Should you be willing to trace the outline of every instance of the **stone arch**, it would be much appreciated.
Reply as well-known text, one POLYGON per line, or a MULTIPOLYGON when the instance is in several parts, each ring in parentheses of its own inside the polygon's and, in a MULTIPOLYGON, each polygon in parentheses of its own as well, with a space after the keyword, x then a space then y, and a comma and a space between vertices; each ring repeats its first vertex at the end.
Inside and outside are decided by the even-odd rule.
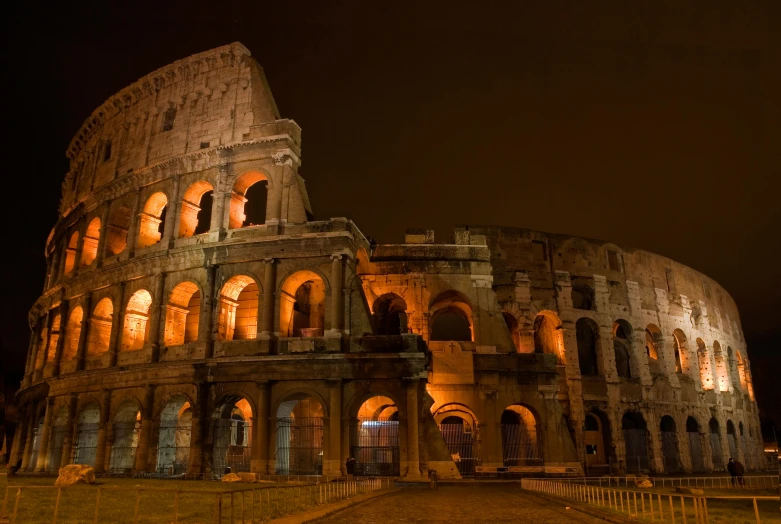
POLYGON ((357 417, 351 419, 350 432, 350 456, 355 460, 354 467, 354 475, 371 475, 396 476, 400 474, 399 410, 396 403, 392 398, 380 395, 374 395, 364 401, 358 409, 357 417))
POLYGON ((565 365, 565 360, 563 338, 563 333, 560 319, 556 314, 548 310, 544 310, 537 313, 534 320, 533 327, 534 353, 546 353, 556 355, 558 365, 565 365))
POLYGON ((166 308, 166 314, 164 340, 166 346, 172 346, 190 343, 197 341, 198 337, 201 303, 201 290, 197 283, 189 279, 178 284, 171 290, 166 308))
POLYGON ((675 329, 673 332, 674 355, 675 361, 676 373, 683 374, 688 374, 689 372, 688 352, 687 343, 687 338, 684 332, 680 329, 675 329))
POLYGON ((613 337, 613 345, 615 360, 616 370, 619 377, 628 379, 632 379, 632 359, 633 355, 632 336, 632 326, 625 319, 619 319, 614 322, 612 331, 613 337))
POLYGON ((158 443, 157 470, 159 474, 176 475, 185 473, 188 465, 191 440, 191 433, 193 412, 191 399, 187 395, 180 393, 176 393, 167 398, 164 406, 159 415, 159 430, 158 443))
POLYGON ((67 361, 76 357, 78 350, 79 340, 81 335, 83 315, 83 308, 77 305, 71 310, 66 328, 65 334, 66 338, 63 349, 62 359, 67 361))
POLYGON ((739 381, 740 386, 743 391, 749 391, 749 381, 746 362, 743 357, 740 351, 736 351, 737 362, 737 366, 739 381))
POLYGON ((503 319, 507 328, 515 349, 517 352, 521 352, 521 344, 518 319, 515 316, 515 315, 507 311, 502 311, 503 319))
POLYGON ((504 466, 534 465, 543 462, 539 450, 542 448, 537 414, 528 406, 521 404, 513 404, 503 411, 500 418, 504 466))
POLYGON ((723 470, 725 466, 723 459, 723 457, 719 421, 714 417, 712 417, 709 422, 709 433, 711 449, 711 456, 714 470, 723 470))
POLYGON ((289 392, 278 403, 275 410, 276 422, 275 449, 275 473, 280 474, 321 475, 323 471, 323 454, 324 430, 323 419, 326 415, 325 404, 319 395, 307 393, 300 390, 295 392, 289 392))
POLYGON ((233 276, 226 281, 221 288, 218 300, 219 313, 218 318, 218 339, 227 341, 236 340, 248 340, 257 338, 257 334, 260 288, 256 278, 247 274, 239 274, 233 276))
POLYGON ((122 204, 117 204, 110 213, 105 234, 106 234, 105 249, 107 254, 111 256, 119 254, 125 250, 127 243, 128 232, 130 228, 132 211, 128 205, 122 204))
POLYGON ((103 297, 97 304, 93 310, 89 325, 87 348, 87 356, 92 357, 98 356, 108 351, 110 342, 111 330, 113 319, 113 303, 110 297, 103 297))
POLYGON ((632 411, 627 411, 623 416, 621 421, 625 444, 626 451, 625 456, 627 472, 637 472, 649 469, 649 461, 647 441, 647 427, 645 419, 641 413, 632 411))
POLYGON ((97 447, 98 431, 100 423, 100 407, 97 402, 91 401, 84 405, 77 416, 77 429, 75 447, 74 463, 87 465, 95 467, 95 463, 97 447))
POLYGON ((739 453, 737 444, 737 440, 736 429, 734 424, 732 420, 728 419, 726 425, 727 437, 730 457, 735 460, 739 460, 739 453))
POLYGON ((121 351, 132 351, 142 349, 147 341, 149 328, 152 299, 151 293, 145 289, 139 289, 132 294, 125 309, 121 347, 121 351))
POLYGON ((231 196, 229 218, 229 229, 235 229, 257 224, 247 224, 248 216, 247 218, 246 207, 248 202, 262 209, 253 210, 258 221, 262 216, 264 224, 267 213, 269 190, 268 192, 269 178, 266 174, 256 170, 245 172, 238 177, 234 183, 231 196), (253 193, 258 192, 257 195, 247 195, 252 190, 253 193))
POLYGON ((659 327, 653 324, 646 325, 645 333, 646 343, 645 349, 648 360, 649 370, 655 374, 660 374, 663 372, 662 363, 662 357, 663 353, 662 349, 663 343, 663 336, 659 327))
POLYGON ((739 392, 742 390, 741 386, 740 375, 737 361, 735 356, 735 352, 732 350, 731 346, 727 346, 727 362, 729 367, 728 372, 733 389, 737 392, 739 392))
POLYGON ((222 396, 212 415, 212 437, 213 447, 212 466, 215 474, 220 475, 230 472, 245 472, 250 470, 252 434, 252 421, 255 411, 247 396, 242 394, 228 393, 222 396))
POLYGON ((114 414, 112 424, 112 441, 109 469, 114 472, 128 472, 134 467, 141 422, 141 408, 139 402, 135 399, 125 399, 117 408, 114 414))
POLYGON ((79 235, 78 231, 74 231, 71 235, 66 248, 64 266, 64 274, 70 274, 73 270, 75 266, 77 249, 78 249, 79 235))
POLYGON ((699 371, 701 384, 704 390, 711 390, 715 388, 715 384, 711 364, 710 355, 704 342, 701 338, 697 338, 696 340, 699 371))
POLYGON ((142 248, 156 244, 161 240, 165 224, 165 217, 168 206, 168 197, 164 192, 159 191, 152 194, 147 200, 139 217, 138 247, 142 248))
POLYGON ((71 433, 71 428, 68 424, 68 410, 66 405, 60 405, 54 412, 51 423, 51 432, 50 436, 48 457, 46 463, 46 472, 56 472, 62 464, 63 460, 63 447, 66 436, 71 433))
POLYGON ((212 202, 213 188, 212 184, 205 180, 198 180, 189 186, 185 192, 182 199, 180 212, 178 238, 184 238, 207 232, 210 227, 212 202))
POLYGON ((44 365, 55 362, 56 350, 62 330, 62 320, 60 312, 55 313, 49 329, 48 345, 45 351, 44 365))
POLYGON ((716 375, 720 391, 730 391, 731 385, 729 363, 725 356, 720 344, 717 340, 713 340, 713 351, 716 370, 716 375))
POLYGON ((660 421, 660 426, 662 449, 663 466, 666 473, 673 473, 681 471, 681 467, 678 448, 677 430, 674 418, 669 415, 664 415, 660 421))
POLYGON ((689 416, 686 421, 686 430, 688 438, 689 450, 691 459, 692 471, 695 472, 701 472, 705 471, 704 455, 703 451, 702 436, 700 430, 700 425, 694 416, 689 416))
POLYGON ((430 303, 429 310, 429 341, 474 341, 474 329, 472 307, 470 302, 465 295, 455 290, 448 290, 438 294, 430 303))
POLYGON ((584 421, 584 441, 586 453, 586 465, 589 470, 600 469, 610 471, 610 461, 614 455, 611 433, 611 426, 609 418, 605 413, 600 410, 592 407, 586 414, 584 421))
POLYGON ((374 325, 374 330, 377 335, 399 335, 407 332, 407 305, 405 300, 400 296, 394 293, 386 293, 376 299, 372 307, 372 321, 374 325))
POLYGON ((83 240, 82 248, 81 263, 82 266, 87 266, 91 265, 97 256, 98 247, 101 230, 101 223, 100 218, 94 217, 90 222, 87 228, 85 236, 83 240))
POLYGON ((599 328, 595 321, 586 317, 580 317, 576 323, 576 335, 580 373, 583 375, 597 375, 601 374, 599 358, 599 328))
POLYGON ((325 324, 325 301, 327 290, 326 281, 322 275, 312 270, 305 269, 297 271, 289 275, 283 280, 280 290, 280 332, 282 336, 297 337, 312 337, 323 336, 325 324))

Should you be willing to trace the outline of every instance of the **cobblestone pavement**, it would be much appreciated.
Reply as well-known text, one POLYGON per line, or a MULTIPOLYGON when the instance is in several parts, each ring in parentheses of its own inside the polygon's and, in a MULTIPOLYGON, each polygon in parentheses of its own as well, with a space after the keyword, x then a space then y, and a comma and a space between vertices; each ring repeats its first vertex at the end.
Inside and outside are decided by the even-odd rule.
POLYGON ((555 503, 521 490, 518 484, 490 484, 486 485, 440 486, 436 492, 425 488, 409 488, 394 494, 383 496, 337 513, 315 522, 320 524, 355 523, 367 524, 424 523, 475 523, 479 522, 525 524, 540 524, 573 522, 580 523, 604 523, 604 521, 573 510, 566 510, 563 504, 555 503))

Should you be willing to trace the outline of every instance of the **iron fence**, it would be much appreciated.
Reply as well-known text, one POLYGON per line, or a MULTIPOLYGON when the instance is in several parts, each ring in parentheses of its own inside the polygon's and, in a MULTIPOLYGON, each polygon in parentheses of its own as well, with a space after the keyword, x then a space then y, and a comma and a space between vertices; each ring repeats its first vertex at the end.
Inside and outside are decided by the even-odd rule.
POLYGON ((475 437, 470 427, 462 423, 457 423, 453 424, 440 424, 439 428, 441 432, 452 458, 462 476, 471 477, 475 475, 475 469, 479 462, 476 446, 475 437))
POLYGON ((308 475, 322 475, 323 445, 324 434, 323 429, 323 419, 319 417, 285 417, 277 419, 276 438, 277 445, 275 473, 279 474, 308 475))
POLYGON ((630 472, 638 472, 650 469, 647 447, 646 432, 644 429, 624 429, 623 431, 626 448, 626 469, 630 472))
POLYGON ((536 435, 531 435, 525 425, 519 424, 501 424, 501 430, 503 450, 503 460, 504 466, 519 466, 539 464, 542 460, 538 453, 538 449, 536 435))
POLYGON ((399 425, 398 420, 389 420, 381 421, 368 418, 361 418, 351 423, 351 456, 355 459, 354 474, 361 476, 398 476, 400 472, 399 425))

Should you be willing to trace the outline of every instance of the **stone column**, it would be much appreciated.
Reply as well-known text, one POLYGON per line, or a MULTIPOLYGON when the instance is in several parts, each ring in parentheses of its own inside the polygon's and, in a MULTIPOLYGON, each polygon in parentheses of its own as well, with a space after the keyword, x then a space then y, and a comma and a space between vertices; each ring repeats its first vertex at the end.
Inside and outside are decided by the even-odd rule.
POLYGON ((23 407, 21 407, 19 415, 19 420, 14 435, 9 457, 9 466, 14 466, 18 463, 20 455, 22 451, 22 442, 26 440, 25 429, 25 424, 26 414, 23 407))
POLYGON ((197 393, 195 405, 192 410, 193 416, 191 422, 191 440, 188 460, 187 475, 193 475, 202 473, 203 461, 203 438, 207 434, 208 412, 207 408, 209 388, 207 383, 202 382, 196 384, 197 389, 197 393))
POLYGON ((166 274, 162 272, 155 275, 154 286, 154 292, 150 324, 149 342, 151 343, 152 351, 151 362, 158 362, 160 358, 160 350, 161 344, 160 336, 161 330, 161 321, 163 324, 162 328, 164 332, 165 317, 162 313, 164 306, 164 295, 166 274))
POLYGON ((407 460, 408 466, 406 476, 408 478, 417 478, 421 477, 419 455, 419 430, 418 395, 419 379, 415 378, 406 384, 407 402, 407 460))
POLYGON ((83 316, 76 357, 76 371, 82 371, 84 368, 84 362, 87 351, 87 343, 89 334, 91 319, 91 304, 92 298, 91 293, 87 293, 83 306, 83 316))
POLYGON ((210 240, 214 241, 219 240, 225 229, 226 201, 229 207, 229 201, 232 189, 226 186, 226 181, 228 177, 227 166, 221 165, 218 166, 219 176, 212 193, 213 202, 212 209, 212 214, 210 224, 210 240))
POLYGON ((67 235, 65 235, 60 244, 60 254, 59 267, 57 270, 57 276, 55 280, 55 283, 62 280, 64 276, 64 272, 67 259, 67 255, 68 243, 67 235))
POLYGON ((111 200, 105 203, 103 211, 100 218, 101 220, 101 225, 96 258, 96 267, 100 269, 103 265, 105 256, 105 246, 108 230, 107 225, 109 217, 109 213, 111 205, 111 200))
POLYGON ((344 317, 343 286, 343 275, 344 271, 343 262, 343 255, 339 254, 334 254, 330 256, 332 260, 331 277, 331 326, 330 333, 334 335, 342 335, 344 328, 344 317))
POLYGON ((207 271, 207 279, 200 313, 199 330, 198 338, 199 342, 205 342, 205 358, 213 358, 214 342, 213 329, 216 324, 215 319, 215 297, 216 275, 217 265, 208 265, 206 269, 207 271))
POLYGON ((35 351, 36 335, 36 331, 33 327, 28 346, 28 348, 25 366, 25 374, 23 379, 22 386, 25 387, 31 383, 32 379, 31 361, 33 360, 33 354, 35 351))
POLYGON ((46 363, 48 346, 51 333, 51 322, 53 318, 48 310, 42 320, 41 336, 37 338, 35 357, 33 364, 33 382, 39 382, 43 377, 43 373, 46 363), (40 357, 42 361, 40 369, 37 368, 37 361, 40 357), (42 336, 45 332, 46 336, 45 343, 42 343, 42 336))
POLYGON ((53 363, 52 374, 53 377, 58 377, 60 372, 60 368, 62 356, 64 349, 64 345, 68 335, 67 330, 67 326, 69 314, 69 299, 62 299, 60 307, 60 328, 58 340, 55 349, 55 354, 53 363))
POLYGON ((114 310, 109 346, 109 367, 113 367, 117 365, 118 357, 118 353, 120 350, 121 341, 123 333, 124 316, 122 312, 124 308, 125 298, 125 292, 126 282, 120 282, 119 284, 115 302, 116 306, 114 310))
POLYGON ((173 185, 168 204, 168 208, 163 233, 161 240, 161 244, 166 250, 173 246, 173 241, 176 239, 177 235, 174 231, 177 223, 180 210, 179 188, 180 180, 180 176, 173 176, 173 185))
POLYGON ((48 460, 48 450, 50 437, 51 423, 53 412, 54 397, 48 397, 46 400, 46 407, 42 432, 41 437, 39 450, 35 467, 36 471, 45 471, 48 460))
POLYGON ((36 406, 33 402, 31 404, 28 411, 26 426, 26 436, 22 455, 21 470, 28 470, 30 467, 30 463, 33 447, 34 434, 35 430, 36 406))
POLYGON ((268 473, 268 453, 269 431, 269 383, 257 383, 258 390, 257 411, 254 417, 253 426, 253 434, 251 458, 251 468, 253 472, 264 475, 268 473))
POLYGON ((86 220, 82 219, 81 223, 78 229, 79 237, 74 258, 74 262, 73 269, 70 275, 72 277, 77 275, 82 269, 82 265, 81 261, 87 225, 86 220))
POLYGON ((28 373, 31 383, 36 380, 36 369, 38 353, 42 349, 40 348, 41 342, 40 338, 42 318, 39 318, 36 323, 32 335, 32 343, 30 355, 30 360, 28 369, 28 373))
POLYGON ((130 218, 131 218, 127 238, 127 243, 125 251, 128 257, 132 257, 135 252, 140 225, 139 220, 141 201, 141 190, 137 189, 134 201, 134 208, 130 218))
POLYGON ((489 467, 501 467, 503 464, 500 416, 497 406, 497 397, 498 393, 495 391, 484 391, 485 415, 485 419, 483 423, 479 425, 480 429, 480 455, 483 459, 483 465, 489 467))
POLYGON ((147 470, 149 455, 150 439, 152 428, 152 420, 154 397, 154 386, 148 384, 145 389, 144 400, 144 404, 142 407, 142 415, 141 426, 136 453, 134 471, 136 473, 142 473, 147 470))
POLYGON ((47 290, 53 286, 56 282, 58 276, 59 268, 60 253, 55 244, 55 248, 52 253, 51 257, 51 261, 49 271, 47 277, 47 283, 46 288, 47 290))
POLYGON ((98 429, 96 451, 94 467, 95 472, 99 473, 103 472, 106 458, 106 438, 107 424, 110 424, 110 420, 111 390, 103 390, 103 400, 100 409, 100 419, 98 429))
POLYGON ((77 401, 77 394, 70 394, 68 401, 66 426, 66 430, 63 441, 62 454, 60 465, 60 467, 64 467, 70 463, 71 451, 73 446, 74 424, 76 415, 77 401))
POLYGON ((327 459, 323 465, 323 475, 336 476, 341 474, 343 465, 341 457, 341 437, 342 385, 341 380, 328 381, 329 397, 329 414, 327 459))
POLYGON ((260 338, 270 338, 274 332, 276 284, 276 261, 272 258, 264 259, 264 278, 263 301, 261 327, 261 334, 260 338))

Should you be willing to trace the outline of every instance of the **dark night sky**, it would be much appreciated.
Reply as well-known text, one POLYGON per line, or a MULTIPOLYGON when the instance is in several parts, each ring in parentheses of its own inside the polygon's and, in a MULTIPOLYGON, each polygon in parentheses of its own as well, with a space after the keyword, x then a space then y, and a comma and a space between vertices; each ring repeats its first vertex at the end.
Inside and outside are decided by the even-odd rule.
POLYGON ((3 375, 11 379, 22 369, 28 338, 26 312, 43 287, 43 246, 56 217, 61 182, 68 168, 64 150, 81 123, 104 99, 152 70, 194 53, 240 39, 263 65, 283 117, 295 119, 304 129, 304 175, 317 218, 347 216, 380 242, 397 242, 408 227, 436 228, 439 240, 447 239, 454 224, 500 224, 605 239, 658 252, 696 268, 719 281, 739 303, 760 402, 770 416, 781 422, 781 397, 771 382, 781 367, 781 270, 781 216, 779 201, 781 163, 781 1, 764 1, 508 2, 503 6, 474 2, 433 4, 356 2, 232 2, 55 3, 19 2, 6 8, 5 85, 5 204, 0 338, 3 375))

